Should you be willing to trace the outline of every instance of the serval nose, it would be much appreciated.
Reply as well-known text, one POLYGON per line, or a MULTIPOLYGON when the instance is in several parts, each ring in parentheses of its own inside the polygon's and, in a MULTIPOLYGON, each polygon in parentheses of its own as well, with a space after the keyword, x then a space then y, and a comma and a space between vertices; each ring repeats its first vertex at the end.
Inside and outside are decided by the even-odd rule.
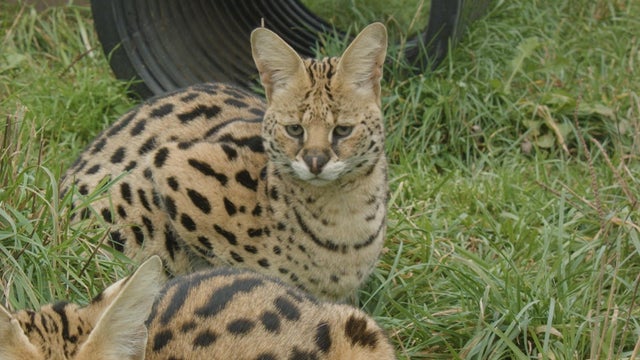
POLYGON ((328 151, 315 148, 304 150, 303 155, 303 160, 308 165, 309 171, 315 175, 317 175, 321 173, 324 167, 329 161, 329 156, 328 151))

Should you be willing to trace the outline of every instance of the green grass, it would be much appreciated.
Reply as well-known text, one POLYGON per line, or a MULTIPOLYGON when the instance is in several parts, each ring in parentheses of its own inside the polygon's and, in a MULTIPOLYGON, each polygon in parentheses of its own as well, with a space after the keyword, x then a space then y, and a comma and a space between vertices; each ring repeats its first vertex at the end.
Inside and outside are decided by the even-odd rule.
MULTIPOLYGON (((431 73, 410 75, 398 61, 388 67, 383 89, 390 161, 391 197, 386 249, 374 276, 361 293, 360 304, 387 329, 401 359, 640 359, 640 311, 638 295, 640 272, 640 3, 632 0, 574 0, 494 1, 486 17, 474 23, 443 64, 431 73)), ((0 143, 0 303, 19 309, 62 298, 84 301, 131 268, 127 260, 98 245, 105 233, 91 224, 69 224, 68 199, 58 192, 57 179, 88 141, 134 103, 126 94, 127 84, 114 80, 93 31, 89 10, 81 7, 53 8, 37 14, 31 8, 0 4, 0 143)), ((386 7, 405 2, 370 1, 371 8, 352 1, 350 17, 340 21, 361 23, 379 18, 386 7)), ((415 6, 401 7, 407 20, 415 12, 415 6)), ((401 32, 392 20, 390 30, 401 32)), ((388 56, 401 59, 395 50, 388 56)))

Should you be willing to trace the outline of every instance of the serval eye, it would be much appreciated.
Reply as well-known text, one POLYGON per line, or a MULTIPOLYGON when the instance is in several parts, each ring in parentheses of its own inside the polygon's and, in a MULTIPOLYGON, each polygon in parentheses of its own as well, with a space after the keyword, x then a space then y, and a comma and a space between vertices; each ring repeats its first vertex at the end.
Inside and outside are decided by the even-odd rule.
POLYGON ((286 128, 285 129, 288 134, 289 135, 295 138, 300 138, 304 134, 304 130, 302 126, 300 125, 288 125, 284 127, 286 128))
POLYGON ((353 126, 336 126, 333 131, 334 137, 341 138, 350 135, 353 129, 353 126))

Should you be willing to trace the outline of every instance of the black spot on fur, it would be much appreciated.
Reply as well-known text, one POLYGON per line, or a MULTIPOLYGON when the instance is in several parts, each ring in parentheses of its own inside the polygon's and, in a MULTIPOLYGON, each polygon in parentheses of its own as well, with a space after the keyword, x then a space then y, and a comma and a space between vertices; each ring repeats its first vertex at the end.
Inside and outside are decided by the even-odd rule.
POLYGON ((174 105, 170 103, 168 103, 160 106, 151 110, 150 115, 153 118, 160 118, 165 116, 169 114, 173 111, 174 107, 174 105))
POLYGON ((314 352, 309 352, 303 351, 297 348, 294 348, 293 352, 291 354, 288 359, 291 360, 318 360, 318 355, 314 352))
POLYGON ((149 202, 146 196, 146 194, 144 190, 142 189, 138 189, 137 193, 141 203, 146 210, 151 211, 150 203, 149 202))
POLYGON ((273 185, 270 189, 269 196, 270 194, 270 198, 276 201, 278 201, 279 197, 279 193, 277 188, 274 186, 273 185))
POLYGON ((129 171, 133 170, 137 165, 137 162, 135 161, 130 161, 128 165, 123 169, 128 172, 129 171))
POLYGON ((158 351, 164 348, 173 338, 173 334, 171 330, 166 330, 159 332, 154 336, 153 343, 153 348, 152 346, 153 351, 158 351))
POLYGON ((111 211, 107 208, 103 208, 101 211, 101 214, 104 220, 109 223, 113 224, 113 220, 111 211))
POLYGON ((262 323, 266 330, 271 332, 276 333, 280 331, 280 320, 279 315, 273 312, 269 311, 265 311, 261 316, 260 319, 261 323, 262 323))
POLYGON ((259 260, 258 259, 258 263, 261 267, 265 268, 269 268, 270 266, 270 264, 268 260, 269 259, 263 258, 259 260))
POLYGON ((175 259, 175 253, 179 248, 178 240, 177 239, 174 233, 169 224, 166 224, 165 227, 164 231, 165 239, 165 247, 169 254, 172 260, 175 259))
POLYGON ((256 153, 264 153, 263 137, 259 136, 254 136, 242 138, 235 138, 230 134, 226 134, 219 139, 220 142, 230 142, 234 144, 239 147, 248 147, 252 151, 256 153))
POLYGON ((107 140, 106 138, 102 138, 95 142, 95 143, 91 151, 92 156, 93 155, 101 151, 103 151, 102 150, 106 144, 107 140))
POLYGON ((181 326, 180 329, 182 333, 186 333, 190 332, 196 328, 197 328, 197 324, 193 321, 188 321, 181 326))
POLYGON ((199 97, 199 94, 194 92, 193 92, 185 95, 180 98, 181 101, 187 103, 199 97))
POLYGON ((262 279, 252 277, 250 278, 242 278, 235 280, 230 284, 219 288, 212 293, 211 294, 207 302, 201 307, 195 310, 195 314, 207 318, 212 318, 218 315, 233 299, 235 295, 252 292, 254 288, 261 286, 263 283, 262 279))
POLYGON ((278 246, 274 246, 273 249, 273 253, 277 255, 281 255, 282 251, 280 247, 278 246))
POLYGON ((98 164, 97 164, 87 169, 86 174, 89 175, 97 173, 100 169, 100 165, 98 164))
POLYGON ((249 252, 250 253, 255 254, 259 251, 258 250, 255 246, 251 245, 245 245, 244 247, 245 251, 249 252))
POLYGON ((211 206, 208 199, 197 191, 192 189, 187 189, 187 194, 191 200, 193 204, 205 214, 209 214, 211 211, 211 206))
POLYGON ((221 173, 217 173, 216 171, 212 169, 210 165, 195 159, 189 159, 188 164, 206 176, 210 176, 216 178, 224 187, 228 180, 227 176, 221 173))
POLYGON ((238 183, 249 189, 253 191, 257 191, 257 181, 252 178, 250 174, 247 170, 242 170, 236 174, 235 178, 238 183))
POLYGON ((124 128, 129 125, 129 123, 133 120, 137 113, 137 111, 132 111, 123 118, 115 123, 108 131, 106 135, 110 137, 115 135, 121 131, 124 128))
POLYGON ((214 343, 217 339, 217 335, 209 330, 205 330, 203 331, 197 335, 193 342, 193 346, 196 347, 207 347, 214 343))
POLYGON ((142 216, 141 218, 143 223, 146 228, 148 232, 150 237, 153 237, 154 231, 155 229, 153 223, 150 219, 145 216, 142 216))
POLYGON ((164 207, 170 216, 171 219, 175 221, 177 213, 177 208, 175 202, 172 197, 166 196, 164 199, 164 207))
POLYGON ((138 152, 139 155, 143 155, 155 149, 157 145, 156 140, 158 139, 154 136, 153 136, 149 138, 148 138, 139 149, 138 152))
POLYGON ((262 208, 259 204, 257 205, 256 205, 252 211, 252 215, 257 217, 261 216, 262 212, 262 208))
POLYGON ((119 216, 124 219, 126 219, 127 215, 126 209, 121 205, 118 205, 117 207, 117 211, 119 216))
POLYGON ((284 297, 280 296, 274 302, 274 304, 280 315, 281 315, 288 320, 295 321, 299 320, 300 316, 300 312, 297 306, 290 301, 284 297))
POLYGON ((158 168, 162 167, 168 158, 169 152, 168 148, 160 148, 156 153, 154 159, 154 165, 158 168))
POLYGON ((368 330, 368 324, 366 319, 351 315, 347 321, 345 325, 345 335, 349 338, 351 342, 354 346, 358 346, 374 348, 377 346, 378 340, 378 334, 374 331, 368 330))
POLYGON ((196 229, 196 225, 192 218, 188 215, 184 213, 181 214, 181 220, 180 218, 181 223, 185 228, 187 230, 191 232, 195 231, 196 229))
POLYGON ((221 146, 223 151, 225 152, 229 161, 232 161, 236 159, 238 155, 238 152, 232 147, 226 144, 222 144, 221 146))
POLYGON ((175 177, 171 176, 172 177, 167 178, 167 183, 172 190, 177 191, 179 188, 179 184, 175 177))
POLYGON ((247 232, 248 236, 253 238, 255 237, 259 237, 263 235, 263 229, 255 229, 250 228, 247 232))
POLYGON ((245 108, 249 106, 246 103, 233 98, 228 98, 224 100, 224 102, 225 104, 233 106, 239 108, 245 108))
POLYGON ((196 105, 193 110, 184 113, 178 114, 178 118, 182 123, 186 123, 191 121, 198 117, 203 115, 207 118, 211 118, 216 116, 220 113, 221 109, 219 106, 215 105, 210 106, 196 105))
POLYGON ((226 211, 229 216, 233 216, 237 211, 235 204, 227 198, 225 197, 223 198, 224 206, 226 211))
POLYGON ((230 254, 233 259, 234 260, 239 263, 240 263, 244 262, 244 258, 240 255, 233 251, 230 251, 230 254))
POLYGON ((208 238, 204 236, 198 236, 197 240, 204 246, 209 250, 213 250, 213 246, 208 238))
POLYGON ((324 322, 318 324, 316 331, 315 342, 320 351, 326 354, 330 350, 332 343, 330 332, 330 327, 328 323, 324 322))
POLYGON ((132 194, 130 185, 125 182, 120 184, 120 192, 123 199, 125 201, 130 205, 132 204, 132 194))
POLYGON ((125 242, 120 232, 118 231, 113 231, 109 233, 110 239, 110 243, 113 248, 120 252, 124 252, 124 242, 125 242))
POLYGON ((255 115, 260 116, 264 116, 264 111, 261 109, 255 108, 253 108, 248 111, 255 115))
POLYGON ((140 245, 142 245, 144 241, 144 234, 142 230, 143 229, 138 226, 136 225, 137 226, 132 226, 131 229, 134 234, 135 239, 137 244, 140 245))
POLYGON ((244 335, 250 332, 254 328, 256 324, 252 321, 248 319, 238 319, 231 322, 227 325, 227 331, 234 335, 244 335))
POLYGON ((182 150, 184 150, 188 149, 192 147, 194 143, 190 141, 183 141, 178 143, 178 148, 182 150))
POLYGON ((235 234, 224 229, 219 226, 220 225, 215 224, 214 226, 214 230, 219 234, 223 236, 231 245, 237 245, 237 239, 235 235, 235 234))
POLYGON ((131 128, 130 134, 131 136, 135 136, 139 135, 142 131, 144 131, 146 124, 146 119, 141 119, 143 120, 138 121, 132 129, 131 128))

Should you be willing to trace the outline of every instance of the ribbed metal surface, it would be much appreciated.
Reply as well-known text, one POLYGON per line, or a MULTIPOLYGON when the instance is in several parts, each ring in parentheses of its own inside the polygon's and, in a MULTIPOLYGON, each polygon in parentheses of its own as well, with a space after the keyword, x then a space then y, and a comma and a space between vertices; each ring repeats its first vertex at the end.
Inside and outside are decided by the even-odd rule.
MULTIPOLYGON (((251 31, 260 25, 263 18, 266 26, 277 33, 298 52, 310 57, 320 34, 333 31, 333 27, 296 0, 92 0, 92 10, 97 33, 116 76, 126 80, 137 78, 143 80, 134 86, 134 90, 144 98, 196 83, 207 81, 231 82, 245 86, 249 86, 256 74, 250 51, 249 38, 251 31)), ((465 4, 464 0, 432 0, 428 28, 410 41, 406 57, 422 69, 434 66, 446 55, 449 40, 455 37, 459 30, 465 4)), ((480 8, 491 0, 466 0, 467 7, 480 8)))

